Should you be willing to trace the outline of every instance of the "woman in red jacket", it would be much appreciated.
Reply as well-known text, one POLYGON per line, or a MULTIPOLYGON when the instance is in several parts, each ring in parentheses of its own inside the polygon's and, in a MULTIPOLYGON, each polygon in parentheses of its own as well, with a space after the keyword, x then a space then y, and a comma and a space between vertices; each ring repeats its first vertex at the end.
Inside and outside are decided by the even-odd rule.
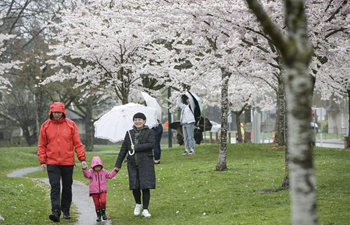
POLYGON ((51 200, 52 212, 49 217, 49 219, 55 222, 59 222, 61 211, 63 212, 65 219, 70 219, 70 208, 72 200, 73 167, 75 166, 74 151, 75 151, 79 160, 82 164, 82 168, 87 168, 86 158, 83 144, 81 142, 76 124, 71 120, 66 117, 65 105, 60 102, 55 102, 51 104, 49 115, 49 119, 41 125, 38 149, 38 156, 41 168, 48 171, 48 175, 51 187, 51 200), (60 197, 60 180, 62 176, 62 200, 60 197))

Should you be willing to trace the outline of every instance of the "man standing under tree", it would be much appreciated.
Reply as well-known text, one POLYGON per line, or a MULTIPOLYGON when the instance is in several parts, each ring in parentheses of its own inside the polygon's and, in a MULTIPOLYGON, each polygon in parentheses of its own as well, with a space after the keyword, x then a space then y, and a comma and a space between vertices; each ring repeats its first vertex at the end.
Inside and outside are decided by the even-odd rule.
POLYGON ((51 104, 49 114, 49 119, 42 124, 40 133, 38 149, 38 157, 42 169, 47 170, 50 184, 51 186, 51 200, 52 212, 49 217, 49 219, 55 222, 59 222, 61 211, 64 213, 64 219, 70 219, 70 209, 72 198, 73 169, 75 164, 74 151, 75 151, 79 160, 82 164, 82 168, 87 168, 86 158, 83 144, 81 142, 76 124, 71 120, 66 117, 65 105, 60 102, 55 102, 51 104), (62 176, 62 199, 60 196, 60 180, 62 176))

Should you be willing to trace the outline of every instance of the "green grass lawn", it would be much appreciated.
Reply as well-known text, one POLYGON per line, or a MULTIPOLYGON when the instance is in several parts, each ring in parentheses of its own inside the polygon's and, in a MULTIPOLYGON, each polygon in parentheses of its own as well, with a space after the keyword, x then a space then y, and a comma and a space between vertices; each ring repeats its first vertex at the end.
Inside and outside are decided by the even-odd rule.
MULTIPOLYGON (((114 224, 150 225, 197 224, 225 224, 268 225, 291 224, 289 191, 280 188, 284 173, 284 149, 266 149, 267 144, 236 144, 228 146, 227 158, 228 170, 221 172, 215 171, 218 155, 219 145, 205 145, 197 146, 195 156, 181 156, 183 148, 164 149, 160 165, 156 165, 157 189, 151 191, 151 200, 149 208, 152 218, 133 217, 134 200, 131 192, 128 188, 128 181, 126 165, 122 167, 121 171, 112 180, 108 180, 107 212, 114 224)), ((16 149, 0 149, 1 158, 0 167, 0 213, 5 219, 0 224, 49 224, 48 216, 50 212, 49 187, 43 183, 23 178, 7 178, 6 174, 18 168, 38 166, 37 156, 35 154, 36 148, 20 148, 16 149)), ((326 225, 342 225, 349 224, 350 218, 350 167, 349 163, 350 151, 337 149, 315 148, 315 155, 319 224, 326 225)), ((120 148, 109 146, 100 147, 97 151, 87 153, 89 165, 93 156, 100 156, 107 170, 112 170, 120 148)), ((88 184, 88 180, 83 177, 79 163, 74 171, 74 179, 82 181, 88 184)), ((28 177, 47 177, 46 172, 42 171, 28 175, 28 177)), ((62 221, 66 224, 73 224, 75 221, 62 221)), ((94 207, 92 204, 85 207, 94 207)))

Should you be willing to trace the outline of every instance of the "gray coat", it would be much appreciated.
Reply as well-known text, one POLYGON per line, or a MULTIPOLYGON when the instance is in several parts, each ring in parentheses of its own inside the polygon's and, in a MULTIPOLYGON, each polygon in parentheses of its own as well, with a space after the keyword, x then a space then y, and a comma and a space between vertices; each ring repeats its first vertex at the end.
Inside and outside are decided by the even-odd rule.
POLYGON ((135 153, 132 157, 128 153, 129 150, 131 153, 131 146, 130 137, 127 131, 115 165, 115 167, 121 168, 123 161, 127 155, 127 164, 129 180, 129 190, 135 190, 139 186, 141 190, 144 189, 155 189, 156 185, 156 179, 154 166, 153 155, 153 149, 155 142, 154 131, 148 127, 144 127, 138 139, 138 144, 135 145, 135 129, 130 130, 130 134, 134 144, 135 153), (137 167, 139 173, 139 184, 138 186, 137 172, 137 167), (135 164, 135 155, 137 158, 138 168, 135 164))

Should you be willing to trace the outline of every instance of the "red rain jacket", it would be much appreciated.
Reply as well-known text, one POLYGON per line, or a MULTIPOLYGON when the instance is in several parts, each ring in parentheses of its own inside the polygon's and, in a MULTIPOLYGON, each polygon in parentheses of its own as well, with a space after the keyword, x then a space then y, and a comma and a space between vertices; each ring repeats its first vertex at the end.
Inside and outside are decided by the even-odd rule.
POLYGON ((67 114, 66 113, 64 104, 60 102, 55 102, 51 104, 49 115, 49 119, 42 124, 40 133, 38 149, 38 156, 40 164, 47 163, 45 164, 64 165, 75 165, 74 152, 75 149, 79 161, 82 161, 86 159, 84 148, 83 144, 81 142, 76 124, 70 119, 66 118, 67 114), (52 112, 62 112, 63 116, 59 120, 55 120, 52 115, 52 112))

